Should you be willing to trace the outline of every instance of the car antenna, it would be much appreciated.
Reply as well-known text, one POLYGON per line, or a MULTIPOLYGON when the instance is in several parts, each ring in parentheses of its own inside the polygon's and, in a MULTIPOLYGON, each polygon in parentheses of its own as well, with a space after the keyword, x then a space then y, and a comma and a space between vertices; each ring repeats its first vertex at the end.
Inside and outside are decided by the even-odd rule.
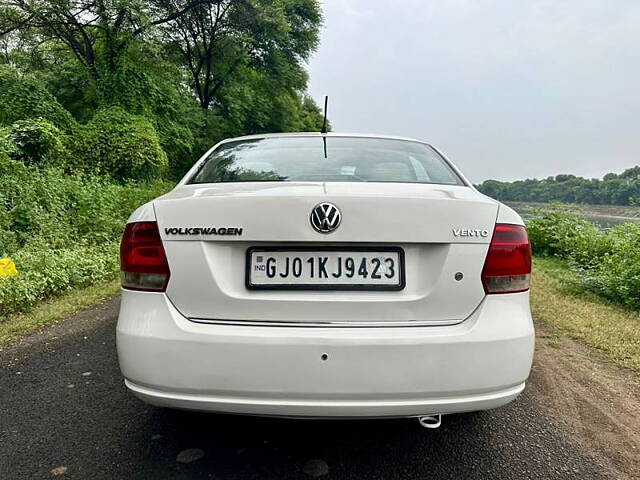
POLYGON ((327 112, 328 100, 328 96, 325 96, 324 107, 324 115, 323 124, 321 132, 322 134, 326 134, 328 133, 327 128, 327 112))
POLYGON ((324 109, 324 115, 323 124, 321 132, 322 136, 323 134, 324 156, 326 160, 327 157, 327 151, 326 134, 328 133, 327 128, 327 115, 328 99, 328 95, 325 96, 324 109))

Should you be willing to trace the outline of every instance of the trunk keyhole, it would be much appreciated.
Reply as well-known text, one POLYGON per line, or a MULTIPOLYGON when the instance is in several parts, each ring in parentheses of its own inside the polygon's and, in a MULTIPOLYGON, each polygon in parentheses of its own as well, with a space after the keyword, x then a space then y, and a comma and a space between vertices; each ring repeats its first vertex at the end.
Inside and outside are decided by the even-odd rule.
POLYGON ((460 281, 462 280, 464 276, 462 272, 457 272, 454 277, 456 281, 460 281))
POLYGON ((324 352, 321 356, 321 360, 326 361, 328 359, 328 355, 325 353, 324 352))

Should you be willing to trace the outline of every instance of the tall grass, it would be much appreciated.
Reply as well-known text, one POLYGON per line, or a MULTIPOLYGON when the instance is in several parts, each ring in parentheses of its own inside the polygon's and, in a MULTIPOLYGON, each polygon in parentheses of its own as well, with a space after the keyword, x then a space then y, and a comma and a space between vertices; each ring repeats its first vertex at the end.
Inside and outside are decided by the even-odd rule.
POLYGON ((19 275, 0 277, 0 321, 9 314, 30 309, 40 300, 60 294, 73 288, 95 284, 116 277, 118 270, 118 243, 126 220, 135 208, 170 189, 172 185, 162 181, 121 184, 103 177, 81 174, 69 175, 58 169, 29 166, 0 156, 0 258, 10 258, 16 265, 19 275))

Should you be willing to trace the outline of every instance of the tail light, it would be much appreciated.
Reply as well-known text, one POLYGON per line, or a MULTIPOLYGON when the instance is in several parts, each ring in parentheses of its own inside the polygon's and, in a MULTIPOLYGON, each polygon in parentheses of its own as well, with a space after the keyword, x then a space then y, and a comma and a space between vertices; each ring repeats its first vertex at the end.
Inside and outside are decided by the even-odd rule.
POLYGON ((120 248, 120 257, 122 286, 127 289, 149 291, 165 291, 169 279, 170 271, 156 222, 137 222, 128 224, 125 229, 120 248))
POLYGON ((529 289, 531 272, 531 248, 526 230, 523 226, 508 224, 496 224, 482 274, 482 280, 486 294, 509 293, 521 292, 529 289))

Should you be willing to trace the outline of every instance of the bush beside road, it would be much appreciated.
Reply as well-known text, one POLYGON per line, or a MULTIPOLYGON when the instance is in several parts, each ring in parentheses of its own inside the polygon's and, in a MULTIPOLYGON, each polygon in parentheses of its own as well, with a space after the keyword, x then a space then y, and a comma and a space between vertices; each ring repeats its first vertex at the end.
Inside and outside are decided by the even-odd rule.
POLYGON ((535 257, 550 257, 562 260, 571 274, 563 277, 563 281, 573 283, 576 287, 595 293, 615 303, 634 309, 640 309, 640 224, 632 223, 623 223, 608 229, 601 229, 564 206, 558 205, 548 209, 534 211, 533 216, 526 222, 535 257))
POLYGON ((71 175, 56 167, 41 168, 12 159, 0 150, 0 258, 10 259, 18 273, 0 276, 0 324, 9 314, 27 311, 44 299, 62 294, 72 289, 98 284, 115 278, 118 272, 118 244, 127 218, 135 208, 170 189, 172 184, 164 181, 119 183, 106 177, 82 173, 71 175))

